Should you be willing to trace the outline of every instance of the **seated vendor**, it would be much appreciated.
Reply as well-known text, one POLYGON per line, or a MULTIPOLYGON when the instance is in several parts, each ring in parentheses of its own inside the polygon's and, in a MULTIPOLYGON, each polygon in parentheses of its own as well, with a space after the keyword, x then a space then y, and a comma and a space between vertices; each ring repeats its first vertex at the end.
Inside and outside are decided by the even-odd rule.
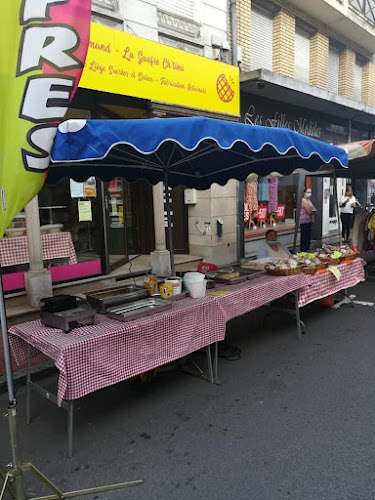
POLYGON ((257 255, 257 259, 267 258, 284 259, 290 257, 290 253, 288 249, 278 241, 277 236, 277 231, 271 229, 266 232, 266 241, 258 248, 257 255))

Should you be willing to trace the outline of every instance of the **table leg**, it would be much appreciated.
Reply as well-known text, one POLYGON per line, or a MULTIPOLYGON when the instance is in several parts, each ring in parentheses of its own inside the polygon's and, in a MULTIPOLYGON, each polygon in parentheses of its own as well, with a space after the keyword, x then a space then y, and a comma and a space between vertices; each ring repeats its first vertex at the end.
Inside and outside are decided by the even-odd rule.
POLYGON ((301 330, 301 321, 300 317, 299 300, 299 296, 300 294, 298 289, 294 294, 295 300, 295 313, 296 317, 297 335, 298 339, 300 340, 302 339, 301 330))
POLYGON ((30 425, 31 417, 31 347, 29 343, 27 346, 27 369, 26 390, 26 423, 30 425))
POLYGON ((211 351, 211 347, 210 345, 206 347, 207 359, 208 368, 209 376, 209 380, 212 385, 214 382, 213 368, 212 361, 211 351))
POLYGON ((70 400, 67 402, 68 406, 68 457, 72 459, 73 453, 73 437, 74 417, 74 407, 73 402, 74 401, 70 400))
POLYGON ((215 342, 214 347, 214 379, 216 383, 218 380, 218 342, 215 342))

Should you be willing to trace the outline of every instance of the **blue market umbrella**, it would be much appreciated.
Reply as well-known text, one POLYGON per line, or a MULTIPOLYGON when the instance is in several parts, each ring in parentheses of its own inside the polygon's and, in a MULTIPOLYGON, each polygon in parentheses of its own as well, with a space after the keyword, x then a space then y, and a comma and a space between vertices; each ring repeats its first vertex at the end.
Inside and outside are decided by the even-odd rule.
MULTIPOLYGON (((252 172, 264 177, 274 171, 287 176, 299 168, 311 172, 319 170, 323 165, 330 164, 337 168, 348 167, 348 158, 345 150, 302 135, 287 129, 253 126, 202 117, 134 120, 68 120, 59 126, 51 156, 52 160, 47 182, 54 183, 65 177, 84 182, 91 175, 107 181, 120 176, 130 182, 142 179, 154 185, 163 180, 166 186, 174 187, 180 185, 191 188, 208 189, 214 182, 224 186, 230 178, 244 181, 252 172)), ((171 225, 169 220, 169 247, 173 257, 173 244, 171 234, 171 225)), ((170 210, 167 205, 167 213, 170 218, 170 210)))

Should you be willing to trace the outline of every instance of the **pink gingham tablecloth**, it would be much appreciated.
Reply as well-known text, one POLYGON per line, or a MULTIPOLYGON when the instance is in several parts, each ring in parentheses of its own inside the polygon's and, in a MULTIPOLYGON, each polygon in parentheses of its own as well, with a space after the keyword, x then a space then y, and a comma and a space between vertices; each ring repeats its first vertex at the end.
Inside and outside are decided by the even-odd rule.
POLYGON ((263 306, 288 294, 304 287, 307 283, 306 274, 300 274, 288 276, 275 276, 263 273, 256 277, 252 277, 249 279, 236 285, 225 285, 215 288, 215 291, 224 290, 231 292, 227 295, 217 297, 218 303, 227 321, 235 317, 239 316, 263 306))
POLYGON ((338 281, 331 272, 327 271, 321 274, 309 275, 307 277, 307 284, 301 291, 299 299, 299 306, 302 307, 310 303, 333 294, 341 290, 352 287, 365 280, 364 271, 364 261, 358 258, 349 264, 341 264, 337 266, 341 273, 341 277, 338 281))
MULTIPOLYGON (((69 263, 73 264, 77 263, 77 258, 70 232, 60 232, 58 233, 46 234, 41 236, 43 257, 44 260, 69 257, 69 263)), ((5 237, 0 240, 0 265, 3 267, 18 265, 28 263, 29 261, 27 238, 25 235, 20 237, 5 237)))
POLYGON ((74 400, 100 389, 137 375, 180 358, 211 344, 224 339, 226 322, 220 309, 211 297, 200 299, 187 298, 173 303, 172 308, 168 311, 125 323, 110 319, 101 315, 97 315, 97 324, 76 329, 67 334, 59 330, 43 326, 39 320, 27 322, 11 327, 9 331, 9 338, 11 349, 17 364, 25 363, 27 354, 27 343, 53 359, 59 371, 58 392, 58 403, 65 399, 74 400))

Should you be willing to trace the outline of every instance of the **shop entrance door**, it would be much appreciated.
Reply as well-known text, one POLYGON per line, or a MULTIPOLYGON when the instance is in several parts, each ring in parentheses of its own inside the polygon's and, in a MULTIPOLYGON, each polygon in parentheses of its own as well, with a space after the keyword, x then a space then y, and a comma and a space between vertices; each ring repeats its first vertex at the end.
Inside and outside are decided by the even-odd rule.
POLYGON ((129 253, 133 252, 134 248, 131 211, 131 200, 129 184, 119 177, 109 182, 104 183, 104 209, 105 225, 106 253, 107 273, 125 264, 129 258, 129 253))

